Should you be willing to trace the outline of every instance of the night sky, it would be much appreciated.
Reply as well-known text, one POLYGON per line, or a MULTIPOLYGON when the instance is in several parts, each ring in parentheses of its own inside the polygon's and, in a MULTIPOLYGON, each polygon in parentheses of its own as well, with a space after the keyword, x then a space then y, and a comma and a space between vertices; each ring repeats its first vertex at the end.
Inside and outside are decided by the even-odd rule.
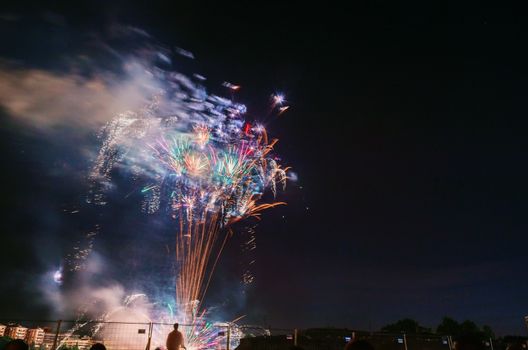
MULTIPOLYGON (((256 229, 258 246, 253 267, 255 282, 246 289, 242 302, 236 280, 239 242, 235 238, 223 257, 208 295, 210 304, 223 303, 228 317, 246 314, 249 323, 286 327, 332 326, 374 330, 403 317, 416 318, 422 325, 435 327, 444 315, 489 325, 500 334, 525 334, 523 316, 528 313, 526 198, 528 194, 526 152, 526 25, 520 9, 449 2, 436 6, 424 2, 392 7, 381 2, 356 2, 352 7, 324 1, 318 4, 275 2, 243 5, 171 1, 136 4, 127 1, 78 3, 53 1, 46 5, 20 4, 4 7, 0 14, 1 64, 58 73, 69 53, 78 52, 92 32, 101 37, 116 23, 138 27, 169 48, 181 47, 195 54, 192 70, 208 77, 207 86, 214 91, 225 80, 243 86, 236 98, 257 115, 273 92, 284 92, 292 108, 267 126, 271 135, 280 139, 277 149, 284 164, 291 165, 298 178, 278 197, 289 205, 266 211, 256 229)), ((95 132, 73 133, 56 127, 52 133, 36 132, 10 115, 2 104, 0 138, 2 150, 2 192, 0 314, 5 317, 35 318, 53 315, 35 287, 44 272, 58 265, 73 241, 72 222, 63 215, 63 209, 79 203, 85 190, 82 179, 89 165, 78 149, 80 143, 96 143, 95 132)), ((97 251, 108 258, 121 249, 139 249, 145 233, 136 237, 130 230, 148 232, 149 219, 136 214, 123 203, 110 208, 105 228, 95 243, 97 251)))

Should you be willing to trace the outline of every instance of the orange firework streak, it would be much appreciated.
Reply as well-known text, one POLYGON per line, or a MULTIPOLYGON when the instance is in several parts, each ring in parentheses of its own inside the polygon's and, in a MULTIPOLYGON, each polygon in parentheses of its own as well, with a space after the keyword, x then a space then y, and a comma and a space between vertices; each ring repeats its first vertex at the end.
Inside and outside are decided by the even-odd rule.
POLYGON ((212 253, 219 234, 220 228, 217 213, 209 213, 205 212, 202 219, 198 220, 193 217, 192 211, 190 215, 185 221, 180 219, 180 229, 177 233, 176 246, 176 258, 180 265, 180 272, 177 277, 176 282, 176 286, 177 300, 179 305, 184 308, 185 312, 186 322, 192 322, 194 317, 194 312, 193 308, 196 302, 203 299, 204 292, 201 287, 202 287, 212 253))

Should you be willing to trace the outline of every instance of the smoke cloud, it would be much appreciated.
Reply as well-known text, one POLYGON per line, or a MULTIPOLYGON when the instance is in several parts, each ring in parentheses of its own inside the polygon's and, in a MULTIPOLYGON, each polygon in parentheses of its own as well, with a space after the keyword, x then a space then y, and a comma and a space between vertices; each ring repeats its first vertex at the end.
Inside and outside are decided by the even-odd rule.
POLYGON ((100 71, 88 77, 75 72, 63 74, 32 68, 15 67, 5 63, 0 65, 0 105, 10 116, 23 123, 29 128, 44 131, 49 131, 56 127, 85 128, 92 130, 98 128, 117 114, 127 110, 133 110, 139 108, 147 103, 147 99, 159 90, 159 84, 146 67, 139 61, 123 63, 124 71, 123 75, 100 71))

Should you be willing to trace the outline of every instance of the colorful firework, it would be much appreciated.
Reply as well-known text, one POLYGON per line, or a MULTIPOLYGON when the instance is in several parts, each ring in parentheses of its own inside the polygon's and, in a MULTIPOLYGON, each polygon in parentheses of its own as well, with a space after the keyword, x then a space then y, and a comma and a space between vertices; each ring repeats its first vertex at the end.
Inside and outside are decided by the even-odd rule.
MULTIPOLYGON (((122 113, 107 124, 101 134, 103 142, 90 177, 92 185, 88 201, 98 205, 106 205, 106 191, 111 188, 114 170, 127 173, 132 181, 137 184, 138 191, 144 198, 141 209, 150 214, 164 209, 169 212, 175 224, 175 254, 179 269, 176 278, 176 303, 178 320, 188 324, 207 325, 201 303, 207 291, 211 277, 230 232, 226 227, 247 217, 259 218, 261 211, 285 203, 281 202, 259 203, 268 188, 275 195, 279 187, 285 188, 288 168, 283 168, 272 154, 277 139, 269 139, 264 125, 245 121, 246 106, 222 97, 207 94, 200 84, 181 74, 156 70, 155 74, 165 88, 152 98, 152 103, 139 111, 122 113)), ((208 348, 208 327, 201 326, 187 332, 187 342, 191 348, 208 348)), ((275 95, 270 108, 280 114, 286 110, 280 105, 285 101, 283 95, 275 95)), ((232 91, 238 90, 240 86, 226 85, 232 91)))
MULTIPOLYGON (((223 227, 249 216, 258 217, 260 211, 284 203, 282 202, 257 204, 266 188, 271 188, 275 194, 278 183, 285 187, 287 169, 283 169, 269 155, 275 142, 267 144, 267 136, 261 127, 255 129, 247 124, 238 135, 219 137, 219 131, 223 129, 221 125, 215 129, 203 126, 195 126, 191 135, 178 133, 169 137, 165 136, 152 146, 154 157, 167 169, 164 178, 160 179, 160 188, 167 184, 171 190, 171 209, 173 218, 178 220, 179 226, 176 243, 176 257, 181 267, 177 280, 177 299, 179 305, 187 307, 197 300, 202 300, 208 285, 207 276, 208 268, 211 273, 215 266, 210 267, 210 258, 217 247, 216 242, 223 227)), ((144 189, 153 188, 151 184, 144 189)))

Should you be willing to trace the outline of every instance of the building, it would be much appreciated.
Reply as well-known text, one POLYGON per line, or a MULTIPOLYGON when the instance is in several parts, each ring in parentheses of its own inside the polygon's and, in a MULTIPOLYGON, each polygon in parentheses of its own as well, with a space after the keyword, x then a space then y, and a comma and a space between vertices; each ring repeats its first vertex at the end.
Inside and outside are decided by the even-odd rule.
POLYGON ((91 337, 87 336, 84 336, 80 337, 77 335, 73 335, 69 337, 64 339, 61 343, 65 346, 70 347, 76 347, 81 350, 89 349, 93 343, 91 337))
MULTIPOLYGON (((56 346, 75 347, 81 350, 86 350, 90 348, 93 343, 92 338, 88 336, 70 335, 64 333, 60 333, 57 338, 57 342, 56 346)), ((45 332, 43 335, 43 340, 42 344, 44 349, 48 350, 52 349, 53 345, 55 341, 56 334, 51 332, 45 332)))
MULTIPOLYGON (((53 346, 55 340, 56 334, 56 333, 48 329, 49 330, 45 330, 43 338, 43 344, 45 349, 51 349, 53 346)), ((59 343, 61 339, 59 334, 59 338, 58 336, 57 341, 59 343)))
POLYGON ((35 328, 31 329, 28 329, 26 336, 26 342, 30 345, 42 345, 44 341, 45 332, 44 329, 40 328, 35 328))
POLYGON ((23 339, 23 341, 26 337, 27 332, 28 328, 22 326, 17 324, 9 324, 5 329, 4 335, 13 339, 23 339))

